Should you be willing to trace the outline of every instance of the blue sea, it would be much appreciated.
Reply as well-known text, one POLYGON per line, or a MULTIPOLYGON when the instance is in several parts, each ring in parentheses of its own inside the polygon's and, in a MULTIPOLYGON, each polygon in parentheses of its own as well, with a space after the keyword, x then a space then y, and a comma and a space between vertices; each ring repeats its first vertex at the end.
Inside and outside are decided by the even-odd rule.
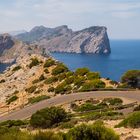
MULTIPOLYGON (((140 40, 112 40, 110 41, 111 49, 112 51, 110 55, 106 55, 90 54, 78 54, 72 53, 74 54, 64 53, 53 53, 52 56, 53 56, 58 60, 64 62, 69 68, 70 69, 74 71, 76 68, 83 67, 88 67, 91 71, 95 71, 100 72, 101 76, 104 77, 109 78, 113 80, 120 81, 120 76, 121 78, 122 74, 128 70, 135 69, 140 69, 140 40)), ((0 64, 0 72, 4 71, 8 65, 9 64, 6 65, 0 64)))
POLYGON ((140 40, 112 40, 110 41, 111 49, 112 51, 110 55, 106 55, 90 54, 77 54, 59 53, 53 53, 52 56, 53 56, 58 60, 64 62, 70 69, 74 71, 76 68, 83 67, 88 67, 91 71, 95 71, 100 72, 101 76, 107 78, 109 78, 113 80, 120 81, 120 79, 124 72, 128 71, 126 70, 136 69, 140 69, 140 40))

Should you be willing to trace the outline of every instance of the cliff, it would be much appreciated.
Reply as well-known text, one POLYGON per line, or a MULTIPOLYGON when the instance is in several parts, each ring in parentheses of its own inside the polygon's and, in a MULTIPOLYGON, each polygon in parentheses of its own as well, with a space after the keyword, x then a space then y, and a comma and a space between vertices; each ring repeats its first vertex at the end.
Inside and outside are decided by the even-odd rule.
POLYGON ((16 38, 25 42, 32 44, 36 44, 41 47, 45 48, 50 52, 58 52, 77 53, 93 53, 104 54, 109 53, 111 52, 109 40, 107 33, 107 29, 106 27, 102 27, 96 26, 88 28, 78 31, 73 31, 70 29, 65 25, 54 28, 47 28, 43 26, 39 26, 35 27, 29 32, 17 35, 16 38))
POLYGON ((35 45, 28 45, 12 37, 8 34, 1 34, 0 37, 0 62, 3 63, 10 63, 15 61, 19 61, 20 59, 24 57, 24 58, 28 57, 32 54, 41 54, 45 55, 45 53, 43 49, 44 48, 41 48, 35 45))

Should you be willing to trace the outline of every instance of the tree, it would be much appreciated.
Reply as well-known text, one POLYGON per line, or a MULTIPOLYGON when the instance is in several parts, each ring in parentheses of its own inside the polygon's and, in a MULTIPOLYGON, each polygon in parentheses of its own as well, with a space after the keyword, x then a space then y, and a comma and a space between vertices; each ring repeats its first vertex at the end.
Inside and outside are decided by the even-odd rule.
POLYGON ((133 88, 140 88, 140 70, 130 70, 128 71, 123 75, 121 79, 122 83, 124 83, 133 88))
POLYGON ((46 108, 36 112, 36 113, 31 116, 30 122, 31 126, 35 127, 36 129, 37 127, 44 128, 49 128, 54 125, 67 120, 68 118, 69 120, 69 116, 65 110, 59 107, 49 107, 51 108, 46 108))
POLYGON ((56 75, 66 72, 70 71, 69 70, 65 65, 61 63, 62 64, 58 64, 52 71, 52 75, 56 75))
POLYGON ((89 72, 89 69, 87 68, 78 68, 75 72, 76 75, 84 76, 85 75, 89 72))

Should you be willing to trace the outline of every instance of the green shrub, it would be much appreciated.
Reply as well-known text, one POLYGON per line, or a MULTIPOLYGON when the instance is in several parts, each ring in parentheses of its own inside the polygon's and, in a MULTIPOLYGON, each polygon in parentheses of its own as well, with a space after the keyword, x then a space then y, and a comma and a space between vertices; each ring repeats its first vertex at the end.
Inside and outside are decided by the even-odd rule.
POLYGON ((8 105, 13 102, 17 100, 18 98, 19 97, 15 95, 11 97, 7 100, 6 101, 8 105))
POLYGON ((30 65, 29 63, 29 68, 31 68, 40 64, 39 60, 36 58, 32 58, 31 61, 30 65))
POLYGON ((33 104, 39 102, 43 100, 49 99, 50 97, 45 95, 41 95, 41 96, 29 98, 28 100, 28 104, 29 103, 33 104))
POLYGON ((5 79, 2 79, 1 81, 0 79, 0 83, 4 83, 5 81, 5 79))
POLYGON ((79 90, 84 92, 85 91, 91 91, 97 88, 105 88, 105 83, 102 81, 98 79, 96 79, 91 81, 90 81, 83 84, 82 88, 79 90))
POLYGON ((75 74, 81 76, 82 76, 86 75, 89 71, 89 69, 87 68, 78 68, 77 70, 76 68, 75 74))
POLYGON ((129 127, 136 128, 140 128, 140 112, 136 112, 132 114, 131 114, 118 124, 116 127, 129 127))
POLYGON ((48 92, 54 92, 55 88, 54 87, 50 87, 49 89, 48 87, 48 92))
POLYGON ((0 123, 0 127, 7 127, 7 128, 19 126, 23 126, 28 124, 28 121, 16 120, 7 120, 9 121, 5 121, 0 123))
POLYGON ((88 72, 86 75, 88 80, 99 79, 100 79, 100 74, 97 72, 88 72))
POLYGON ((77 124, 77 120, 71 120, 67 122, 63 122, 60 126, 61 129, 67 129, 72 128, 77 124))
POLYGON ((62 73, 57 76, 59 81, 61 81, 65 79, 66 77, 66 73, 62 73))
POLYGON ((49 71, 46 67, 46 69, 44 69, 44 71, 47 75, 49 72, 49 71))
POLYGON ((80 88, 85 82, 85 78, 81 76, 79 77, 80 76, 76 77, 75 77, 74 81, 74 85, 78 87, 76 88, 80 88))
POLYGON ((122 99, 118 98, 106 98, 102 101, 108 103, 110 104, 108 105, 122 105, 123 101, 122 99))
POLYGON ((61 63, 62 64, 58 64, 52 71, 52 75, 57 75, 61 73, 68 72, 69 70, 65 65, 61 63))
POLYGON ((140 70, 130 70, 128 71, 123 75, 121 79, 122 83, 126 83, 127 85, 133 88, 140 88, 140 70))
POLYGON ((54 64, 55 66, 55 61, 54 60, 50 58, 51 59, 46 60, 44 66, 44 68, 53 66, 54 64))
POLYGON ((61 94, 70 93, 72 89, 73 88, 69 85, 68 85, 64 82, 60 84, 55 88, 55 93, 57 94, 61 94))
POLYGON ((68 84, 72 84, 74 82, 75 78, 74 76, 71 76, 67 78, 66 77, 65 82, 68 84))
POLYGON ((80 112, 87 111, 100 109, 104 109, 108 106, 105 104, 106 105, 102 104, 94 105, 91 103, 85 103, 83 104, 77 108, 77 111, 82 111, 80 112))
POLYGON ((90 125, 82 124, 74 128, 69 131, 69 138, 70 136, 72 140, 118 140, 120 139, 118 135, 111 129, 104 126, 103 123, 99 122, 97 122, 92 125, 90 125))
POLYGON ((39 77, 39 81, 41 81, 45 80, 45 78, 43 74, 39 77))
POLYGON ((50 84, 54 83, 58 81, 58 78, 55 76, 53 76, 45 80, 45 84, 50 84))
POLYGON ((49 107, 51 108, 46 108, 36 112, 36 113, 31 116, 31 118, 30 122, 31 126, 36 127, 45 128, 49 128, 53 126, 53 125, 57 125, 58 123, 66 121, 68 118, 69 120, 69 116, 65 111, 65 110, 59 107, 49 107))
POLYGON ((24 90, 27 91, 25 92, 31 93, 35 92, 37 88, 36 86, 32 86, 24 90))
POLYGON ((15 67, 14 67, 12 71, 17 71, 22 68, 20 67, 22 66, 17 66, 15 67))

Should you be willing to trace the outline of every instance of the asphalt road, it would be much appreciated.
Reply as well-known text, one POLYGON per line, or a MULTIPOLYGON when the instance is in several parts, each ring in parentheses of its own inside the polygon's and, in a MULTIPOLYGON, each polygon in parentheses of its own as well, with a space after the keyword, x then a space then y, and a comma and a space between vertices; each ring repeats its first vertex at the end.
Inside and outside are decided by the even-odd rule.
POLYGON ((133 101, 137 101, 140 102, 140 91, 93 91, 93 92, 75 93, 67 95, 57 96, 54 97, 50 99, 46 100, 40 102, 24 108, 14 112, 7 114, 9 115, 5 115, 1 117, 0 118, 0 122, 8 120, 13 120, 24 119, 28 118, 34 113, 38 110, 42 109, 46 107, 50 107, 56 105, 60 105, 66 103, 72 102, 73 101, 82 99, 97 98, 115 97, 124 98, 129 99, 133 101))

